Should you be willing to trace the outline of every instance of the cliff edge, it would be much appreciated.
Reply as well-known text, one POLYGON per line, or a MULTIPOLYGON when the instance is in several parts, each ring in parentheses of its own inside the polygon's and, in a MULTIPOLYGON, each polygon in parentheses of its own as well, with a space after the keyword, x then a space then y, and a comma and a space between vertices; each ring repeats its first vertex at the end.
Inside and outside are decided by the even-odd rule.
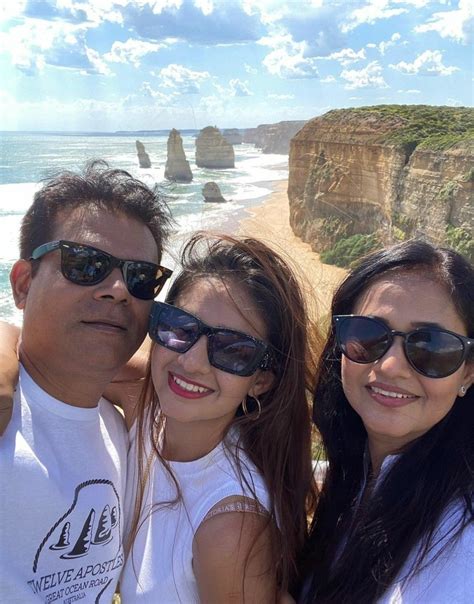
POLYGON ((474 260, 474 109, 465 108, 387 105, 352 109, 335 110, 309 121, 292 139, 290 148, 288 192, 290 207, 290 223, 295 233, 321 254, 324 261, 346 266, 358 256, 382 244, 399 241, 412 237, 424 237, 434 242, 451 245, 474 260))

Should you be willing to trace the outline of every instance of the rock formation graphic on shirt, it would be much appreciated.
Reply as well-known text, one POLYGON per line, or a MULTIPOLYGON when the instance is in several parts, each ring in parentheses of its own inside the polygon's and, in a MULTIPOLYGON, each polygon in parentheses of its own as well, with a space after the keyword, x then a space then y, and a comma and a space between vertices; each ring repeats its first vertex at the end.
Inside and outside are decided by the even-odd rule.
POLYGON ((88 602, 111 602, 110 589, 102 601, 101 597, 111 584, 115 586, 123 560, 121 525, 121 503, 117 492, 112 482, 104 479, 96 479, 79 484, 72 495, 70 502, 59 514, 52 526, 46 528, 44 539, 38 545, 32 565, 32 577, 28 584, 41 602, 70 602, 73 594, 76 600, 84 599, 88 602))

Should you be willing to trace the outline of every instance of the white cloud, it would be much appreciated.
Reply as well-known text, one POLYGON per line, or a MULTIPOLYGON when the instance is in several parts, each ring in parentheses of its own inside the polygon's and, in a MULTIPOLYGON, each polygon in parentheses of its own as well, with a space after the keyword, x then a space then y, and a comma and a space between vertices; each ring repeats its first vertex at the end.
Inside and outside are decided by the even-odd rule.
POLYGON ((140 67, 141 59, 147 54, 156 52, 167 46, 164 44, 153 43, 129 38, 127 41, 123 42, 118 41, 114 42, 109 53, 105 54, 104 57, 105 61, 120 63, 131 63, 136 67, 140 67))
POLYGON ((139 90, 139 94, 132 94, 127 97, 129 103, 136 102, 143 103, 143 99, 147 99, 151 101, 155 104, 158 104, 162 106, 168 106, 172 104, 177 96, 176 93, 165 94, 153 88, 150 83, 145 81, 142 84, 139 90))
POLYGON ((248 82, 243 82, 238 79, 231 79, 229 82, 230 88, 230 92, 231 96, 243 97, 248 96, 252 96, 253 94, 248 87, 248 82))
POLYGON ((408 12, 408 8, 391 8, 391 0, 367 0, 367 3, 363 6, 352 11, 349 16, 346 22, 342 25, 341 30, 346 33, 365 23, 372 24, 381 19, 387 19, 408 12))
POLYGON ((435 76, 447 76, 459 70, 459 68, 454 66, 445 66, 442 61, 443 57, 441 52, 437 50, 433 51, 427 50, 421 54, 411 63, 409 63, 402 61, 397 64, 390 64, 390 67, 405 74, 410 75, 435 76))
POLYGON ((200 85, 211 77, 208 71, 201 72, 191 70, 181 65, 175 64, 171 64, 160 70, 159 75, 162 85, 168 88, 173 89, 183 94, 195 94, 200 92, 200 85))
POLYGON ((89 60, 93 68, 92 71, 101 75, 109 76, 112 75, 112 72, 96 50, 86 47, 85 49, 87 57, 89 60))
POLYGON ((398 92, 396 93, 407 94, 421 94, 421 91, 417 89, 410 89, 406 90, 400 89, 396 91, 398 92))
POLYGON ((442 38, 451 38, 455 40, 466 44, 471 42, 474 25, 474 5, 472 0, 459 0, 458 9, 454 10, 434 13, 426 23, 415 27, 415 32, 422 33, 432 31, 436 31, 442 38))
POLYGON ((345 86, 346 89, 371 88, 384 88, 388 87, 382 75, 382 68, 378 61, 373 61, 364 68, 359 70, 343 70, 340 75, 347 83, 345 86))
POLYGON ((17 0, 13 2, 11 1, 6 1, 0 2, 0 23, 16 17, 20 17, 23 13, 28 0, 17 0))
POLYGON ((378 49, 381 55, 385 55, 386 50, 392 46, 393 46, 401 39, 401 35, 397 32, 392 35, 390 39, 386 41, 382 41, 378 46, 378 49))
POLYGON ((253 75, 257 74, 258 72, 258 70, 250 65, 246 63, 245 62, 244 67, 245 71, 250 74, 253 75))
POLYGON ((264 58, 263 63, 269 73, 280 77, 284 79, 295 79, 318 78, 318 73, 316 63, 316 59, 312 57, 305 57, 305 51, 307 47, 306 42, 294 42, 290 34, 263 38, 258 43, 264 45, 273 47, 275 49, 264 58))
POLYGON ((339 51, 332 53, 326 57, 317 57, 320 59, 330 60, 334 60, 338 61, 341 65, 345 66, 358 61, 363 60, 366 58, 365 50, 362 48, 357 52, 350 48, 346 48, 339 51))
POLYGON ((19 25, 13 27, 7 32, 0 32, 0 51, 10 55, 12 65, 27 75, 34 75, 44 70, 46 66, 76 70, 84 74, 93 74, 110 75, 110 70, 101 58, 98 52, 88 47, 85 39, 86 27, 64 21, 51 21, 36 19, 28 19, 19 25))

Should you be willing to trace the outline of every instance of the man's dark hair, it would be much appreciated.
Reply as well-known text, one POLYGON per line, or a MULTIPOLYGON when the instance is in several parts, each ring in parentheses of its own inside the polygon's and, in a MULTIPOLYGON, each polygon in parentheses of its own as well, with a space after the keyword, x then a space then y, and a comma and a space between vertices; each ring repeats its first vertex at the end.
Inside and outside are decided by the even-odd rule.
POLYGON ((36 247, 52 240, 57 223, 57 215, 64 211, 71 211, 79 207, 89 208, 93 207, 111 213, 122 213, 143 223, 149 228, 156 242, 158 250, 158 261, 160 263, 164 244, 169 232, 171 221, 171 216, 164 197, 160 195, 156 186, 152 189, 124 170, 112 169, 104 160, 93 160, 87 164, 81 173, 65 171, 48 180, 34 196, 34 201, 24 216, 20 231, 20 258, 29 259, 36 247))

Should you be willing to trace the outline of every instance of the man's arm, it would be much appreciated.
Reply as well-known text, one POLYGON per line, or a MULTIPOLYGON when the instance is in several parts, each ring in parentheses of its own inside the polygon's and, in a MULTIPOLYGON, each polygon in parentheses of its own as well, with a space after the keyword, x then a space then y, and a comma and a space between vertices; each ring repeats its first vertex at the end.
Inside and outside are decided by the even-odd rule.
POLYGON ((0 435, 3 434, 11 418, 13 403, 13 395, 16 384, 18 380, 19 364, 17 352, 20 334, 19 328, 2 321, 0 321, 0 435))

